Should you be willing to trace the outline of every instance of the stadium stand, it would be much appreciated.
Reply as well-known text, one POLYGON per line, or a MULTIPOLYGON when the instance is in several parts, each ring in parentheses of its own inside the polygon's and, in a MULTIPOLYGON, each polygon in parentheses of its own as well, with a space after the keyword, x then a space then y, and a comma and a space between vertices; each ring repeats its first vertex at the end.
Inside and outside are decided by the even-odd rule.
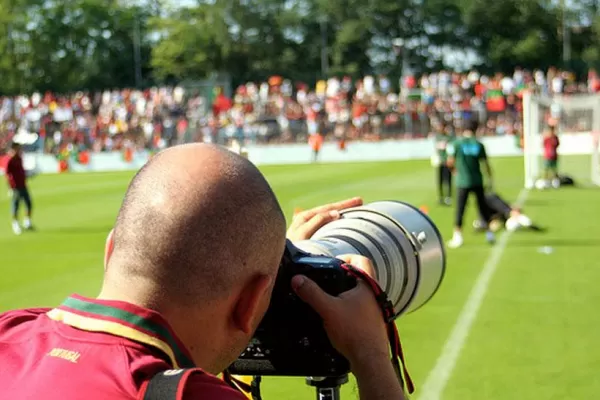
POLYGON ((586 82, 577 82, 571 73, 554 69, 529 71, 518 69, 511 75, 498 74, 487 76, 474 71, 464 74, 445 71, 414 77, 406 77, 398 91, 386 76, 368 76, 354 81, 348 77, 320 81, 312 88, 303 83, 294 83, 278 75, 261 84, 249 83, 239 86, 230 98, 216 90, 212 98, 201 97, 197 92, 179 87, 153 88, 141 91, 128 89, 91 93, 81 92, 69 95, 47 93, 0 98, 0 150, 17 134, 36 133, 39 139, 28 145, 28 150, 56 154, 67 151, 104 152, 143 149, 156 150, 179 143, 205 141, 227 144, 234 138, 249 143, 281 143, 306 142, 309 134, 319 132, 328 140, 336 139, 369 141, 390 138, 413 138, 429 135, 434 119, 459 126, 465 118, 479 118, 483 135, 516 135, 521 131, 521 96, 524 89, 550 95, 599 91, 600 85, 596 72, 591 70, 586 82))

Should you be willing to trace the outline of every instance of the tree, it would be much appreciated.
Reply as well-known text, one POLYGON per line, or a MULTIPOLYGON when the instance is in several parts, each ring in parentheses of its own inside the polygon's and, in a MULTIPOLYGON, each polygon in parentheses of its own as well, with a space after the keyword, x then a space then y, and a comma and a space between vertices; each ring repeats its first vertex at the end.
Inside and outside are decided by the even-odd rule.
POLYGON ((545 2, 537 0, 504 0, 500 2, 491 2, 483 0, 463 0, 462 6, 465 23, 468 29, 471 46, 476 49, 485 60, 485 64, 488 68, 507 72, 518 66, 529 68, 547 68, 552 65, 556 65, 557 57, 560 52, 560 43, 558 37, 559 28, 557 10, 545 6, 545 2))
POLYGON ((126 1, 122 0, 74 0, 67 2, 28 0, 0 0, 0 73, 3 79, 0 91, 8 94, 48 90, 63 92, 84 89, 100 89, 205 78, 215 73, 228 73, 235 83, 264 80, 273 74, 308 82, 334 75, 358 76, 383 73, 397 79, 401 71, 401 60, 394 51, 393 40, 401 38, 406 46, 402 57, 416 73, 450 67, 448 55, 475 52, 481 60, 481 67, 488 70, 510 72, 516 65, 532 69, 561 65, 562 43, 568 44, 572 55, 572 66, 582 73, 590 66, 600 67, 600 18, 597 0, 572 0, 567 8, 546 0, 505 0, 497 2, 482 0, 303 0, 198 0, 193 6, 168 8, 165 0, 126 1), (140 82, 140 70, 145 81, 140 82))
MULTIPOLYGON (((140 30, 144 33, 149 13, 143 9, 123 6, 116 0, 75 0, 68 2, 49 2, 0 0, 0 18, 0 70, 4 83, 2 89, 3 93, 13 93, 51 90, 59 92, 129 86, 133 86, 135 79, 134 47, 135 21, 139 22, 140 30)), ((149 62, 149 46, 147 40, 142 40, 140 47, 141 59, 149 62)))

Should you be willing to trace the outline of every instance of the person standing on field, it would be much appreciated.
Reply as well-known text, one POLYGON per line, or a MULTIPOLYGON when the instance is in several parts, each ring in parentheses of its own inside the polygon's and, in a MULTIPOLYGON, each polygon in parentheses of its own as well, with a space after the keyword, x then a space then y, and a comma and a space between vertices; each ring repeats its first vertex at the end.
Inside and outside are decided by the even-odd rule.
POLYGON ((485 147, 476 137, 478 122, 472 120, 467 122, 466 128, 463 132, 461 138, 447 146, 448 165, 455 170, 457 190, 457 198, 454 233, 452 238, 448 245, 451 248, 457 248, 463 245, 463 238, 462 231, 464 215, 469 197, 471 193, 475 195, 479 212, 485 220, 487 228, 486 239, 489 243, 495 243, 495 235, 489 228, 492 214, 485 200, 484 180, 481 168, 482 163, 487 176, 487 186, 491 188, 492 184, 492 171, 488 159, 485 147))
POLYGON ((12 218, 12 227, 14 234, 19 235, 23 232, 19 223, 18 214, 21 202, 25 203, 26 211, 26 215, 23 222, 23 228, 31 231, 33 228, 31 220, 32 210, 32 204, 31 197, 28 190, 26 181, 27 179, 26 172, 23 165, 21 145, 13 142, 11 146, 11 150, 9 154, 9 160, 6 167, 5 174, 12 192, 11 210, 12 218))
POLYGON ((448 160, 447 149, 448 145, 454 140, 454 133, 450 125, 444 125, 438 122, 435 129, 437 130, 434 137, 435 149, 432 159, 432 164, 437 170, 437 178, 438 200, 439 204, 444 205, 451 205, 452 191, 452 172, 448 165, 447 160, 448 160))
POLYGON ((556 126, 551 124, 544 134, 543 144, 544 152, 544 178, 546 181, 546 186, 551 185, 556 188, 560 187, 560 182, 558 172, 558 149, 560 145, 559 139, 556 133, 556 126))

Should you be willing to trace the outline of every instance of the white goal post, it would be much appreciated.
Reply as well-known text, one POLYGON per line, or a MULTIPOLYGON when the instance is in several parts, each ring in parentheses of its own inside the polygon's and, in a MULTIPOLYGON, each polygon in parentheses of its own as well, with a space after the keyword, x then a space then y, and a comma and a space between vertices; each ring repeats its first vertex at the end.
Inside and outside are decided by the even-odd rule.
POLYGON ((600 131, 594 131, 592 139, 592 154, 591 158, 592 168, 592 175, 591 179, 593 184, 600 186, 600 131))
POLYGON ((585 179, 596 185, 600 185, 600 94, 588 94, 566 95, 547 97, 526 92, 523 97, 523 143, 525 178, 525 188, 534 188, 537 180, 542 177, 543 143, 542 134, 547 127, 551 117, 558 122, 558 131, 561 141, 560 154, 587 155, 590 161, 585 173, 585 179))

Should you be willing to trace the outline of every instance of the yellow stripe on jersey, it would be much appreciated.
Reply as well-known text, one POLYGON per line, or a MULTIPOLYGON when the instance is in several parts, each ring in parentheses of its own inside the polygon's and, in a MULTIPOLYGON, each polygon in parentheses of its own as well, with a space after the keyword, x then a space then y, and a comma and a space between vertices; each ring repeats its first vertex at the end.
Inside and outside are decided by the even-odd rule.
POLYGON ((172 349, 167 343, 155 337, 146 334, 135 329, 117 322, 94 318, 80 315, 59 309, 53 309, 47 313, 48 317, 53 320, 69 325, 82 330, 93 332, 102 332, 111 334, 155 347, 163 351, 169 358, 172 364, 173 368, 178 369, 180 368, 172 349))

